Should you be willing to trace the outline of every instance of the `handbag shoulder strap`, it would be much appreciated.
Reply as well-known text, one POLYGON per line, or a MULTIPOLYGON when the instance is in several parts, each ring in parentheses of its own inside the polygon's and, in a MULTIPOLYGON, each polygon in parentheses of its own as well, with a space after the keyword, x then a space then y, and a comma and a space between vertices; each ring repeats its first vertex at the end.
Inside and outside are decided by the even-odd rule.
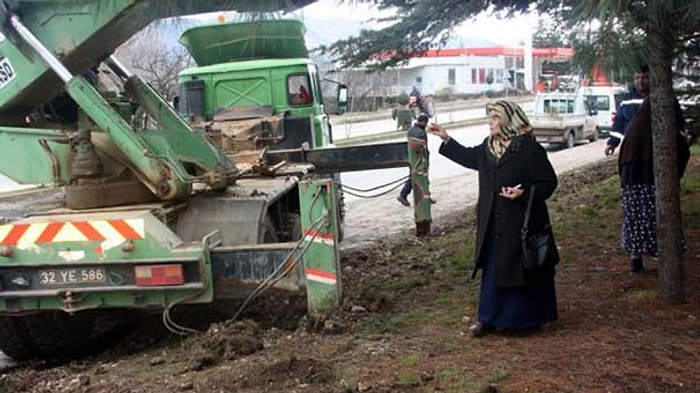
POLYGON ((524 215, 524 219, 523 224, 521 231, 521 238, 523 241, 527 239, 527 237, 529 230, 529 220, 532 206, 535 192, 535 187, 534 185, 529 188, 528 193, 528 200, 526 208, 524 215))

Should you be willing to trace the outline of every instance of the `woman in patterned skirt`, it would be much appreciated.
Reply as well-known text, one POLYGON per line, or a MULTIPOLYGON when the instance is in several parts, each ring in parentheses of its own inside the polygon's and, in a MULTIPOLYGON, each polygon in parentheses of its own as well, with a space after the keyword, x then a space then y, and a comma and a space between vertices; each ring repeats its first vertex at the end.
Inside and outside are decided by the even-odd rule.
MULTIPOLYGON (((629 253, 631 260, 631 271, 634 275, 644 271, 642 256, 657 256, 656 219, 654 171, 651 126, 651 111, 648 97, 643 103, 630 123, 621 147, 618 164, 621 181, 621 194, 623 214, 621 236, 621 247, 629 253)), ((680 133, 674 130, 678 135, 677 151, 678 179, 682 176, 689 157, 689 149, 680 133)))

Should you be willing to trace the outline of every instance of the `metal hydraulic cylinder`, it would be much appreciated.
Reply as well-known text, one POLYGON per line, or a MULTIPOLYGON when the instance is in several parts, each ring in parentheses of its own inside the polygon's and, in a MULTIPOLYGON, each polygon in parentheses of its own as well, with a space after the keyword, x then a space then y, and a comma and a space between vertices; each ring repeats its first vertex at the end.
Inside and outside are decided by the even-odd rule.
POLYGON ((303 269, 306 280, 308 308, 310 313, 316 315, 327 313, 339 307, 342 297, 342 284, 339 251, 338 246, 339 232, 338 228, 339 222, 336 214, 337 194, 333 189, 336 185, 329 179, 320 179, 300 182, 299 187, 301 210, 302 231, 306 250, 303 255, 303 269))

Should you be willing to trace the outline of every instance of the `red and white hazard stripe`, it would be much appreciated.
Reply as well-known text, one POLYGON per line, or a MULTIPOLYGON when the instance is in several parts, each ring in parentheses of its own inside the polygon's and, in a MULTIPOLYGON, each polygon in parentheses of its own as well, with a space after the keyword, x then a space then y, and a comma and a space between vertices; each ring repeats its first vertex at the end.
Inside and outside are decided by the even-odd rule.
POLYGON ((143 239, 145 235, 144 220, 140 218, 136 219, 97 220, 79 221, 58 221, 34 223, 24 223, 0 225, 0 245, 6 245, 24 246, 38 244, 59 242, 84 241, 121 242, 127 240, 143 239))
POLYGON ((312 281, 318 282, 323 284, 336 285, 337 281, 337 276, 333 273, 311 268, 306 268, 306 279, 312 281))
POLYGON ((330 233, 326 233, 312 230, 306 230, 305 241, 311 241, 315 243, 326 244, 331 246, 335 244, 334 236, 330 233))

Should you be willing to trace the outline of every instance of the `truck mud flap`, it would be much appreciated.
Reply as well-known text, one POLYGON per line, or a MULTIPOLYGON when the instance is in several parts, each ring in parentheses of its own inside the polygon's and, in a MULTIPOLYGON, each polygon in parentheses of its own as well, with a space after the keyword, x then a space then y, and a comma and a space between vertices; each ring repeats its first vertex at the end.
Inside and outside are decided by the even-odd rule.
POLYGON ((286 258, 295 247, 295 242, 284 243, 264 244, 252 246, 217 248, 211 251, 212 271, 214 279, 214 297, 218 299, 241 299, 246 297, 257 287, 267 280, 275 288, 293 292, 300 291, 304 288, 304 277, 298 264, 293 266, 295 260, 286 258), (291 270, 275 279, 275 272, 284 272, 291 268, 291 270))

